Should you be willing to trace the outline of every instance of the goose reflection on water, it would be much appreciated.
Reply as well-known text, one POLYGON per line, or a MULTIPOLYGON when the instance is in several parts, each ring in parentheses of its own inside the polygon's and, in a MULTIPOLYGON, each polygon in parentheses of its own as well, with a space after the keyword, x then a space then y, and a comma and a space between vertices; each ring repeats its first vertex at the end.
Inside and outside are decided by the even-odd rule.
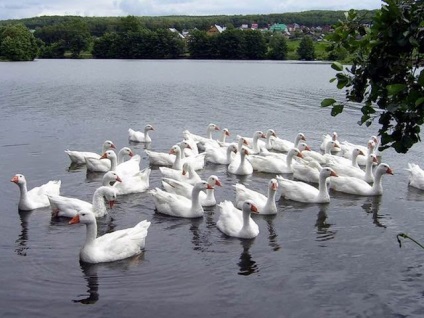
POLYGON ((317 219, 315 225, 317 229, 317 236, 316 240, 319 241, 327 241, 333 239, 334 239, 335 235, 337 231, 330 230, 330 227, 334 224, 328 223, 327 222, 327 218, 328 218, 327 214, 328 204, 323 204, 325 205, 319 205, 319 211, 317 215, 317 219))
POLYGON ((256 239, 239 239, 242 247, 243 249, 238 262, 239 270, 238 274, 241 275, 246 276, 259 272, 259 268, 256 262, 253 260, 249 250, 255 240, 256 239))
POLYGON ((28 220, 33 211, 19 211, 19 215, 21 223, 21 232, 15 242, 16 244, 15 252, 18 254, 16 255, 25 256, 27 255, 27 250, 30 248, 27 246, 28 238, 28 220))
POLYGON ((385 218, 385 216, 379 214, 381 203, 382 197, 380 196, 375 196, 371 197, 367 197, 367 198, 363 205, 361 206, 366 213, 371 214, 372 214, 373 223, 378 227, 386 228, 387 226, 381 223, 381 220, 385 218))
POLYGON ((268 236, 269 244, 273 251, 277 251, 280 250, 281 246, 278 243, 277 239, 278 235, 274 228, 273 221, 276 217, 276 215, 267 215, 263 216, 263 217, 265 221, 266 221, 269 234, 268 236))
MULTIPOLYGON (((78 295, 77 297, 84 297, 71 300, 75 303, 86 304, 94 304, 98 301, 100 297, 99 292, 99 285, 100 285, 98 272, 103 268, 110 270, 121 271, 127 271, 130 266, 135 266, 140 264, 144 259, 144 251, 142 253, 127 259, 119 261, 107 263, 99 263, 95 264, 87 263, 80 261, 80 266, 83 276, 87 283, 87 293, 78 295)), ((113 278, 117 284, 120 284, 119 277, 114 275, 113 278)))

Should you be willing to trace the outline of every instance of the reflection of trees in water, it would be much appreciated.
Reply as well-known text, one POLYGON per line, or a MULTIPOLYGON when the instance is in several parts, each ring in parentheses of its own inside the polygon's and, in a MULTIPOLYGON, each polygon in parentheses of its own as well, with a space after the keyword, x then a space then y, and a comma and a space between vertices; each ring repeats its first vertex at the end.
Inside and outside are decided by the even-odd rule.
POLYGON ((363 208, 366 213, 371 214, 372 214, 373 222, 376 226, 386 228, 387 226, 381 223, 381 220, 385 218, 384 216, 380 215, 379 216, 379 212, 381 204, 382 197, 380 196, 375 196, 371 197, 368 197, 366 201, 361 207, 363 208))
POLYGON ((28 240, 28 220, 29 218, 32 213, 32 211, 19 211, 19 215, 21 223, 21 232, 15 242, 16 244, 15 252, 19 255, 22 256, 26 256, 28 248, 27 244, 28 240))
MULTIPOLYGON (((99 299, 99 280, 98 273, 99 269, 105 268, 109 270, 124 271, 128 270, 129 267, 137 265, 144 260, 144 251, 142 253, 136 256, 124 260, 108 263, 91 264, 80 261, 80 266, 85 279, 87 283, 87 293, 78 295, 78 297, 83 297, 83 298, 71 300, 75 303, 88 304, 95 304, 99 299)), ((117 275, 114 275, 113 277, 119 284, 119 279, 117 275)))
POLYGON ((320 204, 319 207, 319 211, 317 215, 317 219, 315 225, 317 229, 317 241, 326 241, 334 238, 337 231, 329 230, 332 225, 331 223, 327 223, 327 218, 328 218, 327 214, 328 204, 320 204))
POLYGON ((238 264, 239 268, 239 270, 238 274, 241 275, 247 276, 257 272, 259 272, 259 270, 258 266, 254 260, 253 260, 249 250, 253 243, 255 239, 240 239, 243 250, 240 256, 238 264))

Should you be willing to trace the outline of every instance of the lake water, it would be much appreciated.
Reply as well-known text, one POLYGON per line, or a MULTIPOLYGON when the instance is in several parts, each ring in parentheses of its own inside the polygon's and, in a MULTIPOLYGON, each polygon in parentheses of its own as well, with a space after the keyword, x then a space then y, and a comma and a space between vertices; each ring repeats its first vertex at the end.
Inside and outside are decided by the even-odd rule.
MULTIPOLYGON (((87 174, 85 168, 70 169, 65 149, 99 151, 104 140, 110 139, 120 148, 128 145, 143 158, 142 169, 149 164, 142 144, 128 144, 128 128, 141 130, 148 122, 155 127, 150 148, 157 151, 168 151, 171 146, 182 139, 182 130, 205 135, 207 125, 212 122, 230 129, 232 141, 237 134, 251 136, 257 130, 275 129, 281 138, 292 140, 299 131, 305 133, 309 145, 317 151, 323 134, 337 132, 340 139, 363 144, 377 131, 377 126, 361 127, 356 124, 360 117, 359 107, 352 106, 336 118, 330 117, 330 110, 319 108, 322 98, 344 95, 328 82, 334 74, 329 64, 318 63, 206 61, 40 60, 26 63, 0 63, 0 163, 0 225, 0 317, 127 317, 131 316, 164 317, 422 317, 424 313, 424 251, 408 240, 400 249, 395 234, 406 232, 419 241, 424 241, 423 192, 407 186, 407 162, 422 164, 423 144, 418 144, 405 156, 386 149, 381 158, 393 168, 395 175, 383 177, 384 194, 380 197, 370 198, 331 193, 332 199, 328 205, 302 204, 280 200, 276 216, 254 216, 261 232, 256 239, 247 241, 226 237, 216 228, 217 208, 207 208, 203 218, 189 220, 168 217, 155 213, 153 201, 147 193, 122 196, 107 217, 98 220, 100 234, 132 226, 144 218, 151 221, 145 252, 136 258, 113 263, 87 266, 79 263, 78 253, 86 235, 84 225, 68 225, 68 220, 52 219, 48 208, 18 213, 18 187, 9 181, 15 173, 25 174, 30 188, 54 179, 62 180, 61 194, 91 201, 92 192, 100 185, 100 176, 87 174)), ((227 174, 225 166, 208 165, 199 173, 206 179, 213 171, 222 181, 223 187, 216 190, 217 200, 235 200, 234 185, 239 177, 227 174)), ((256 173, 242 180, 248 186, 264 193, 270 174, 256 173)), ((154 167, 150 178, 151 188, 160 186, 160 172, 154 167)))

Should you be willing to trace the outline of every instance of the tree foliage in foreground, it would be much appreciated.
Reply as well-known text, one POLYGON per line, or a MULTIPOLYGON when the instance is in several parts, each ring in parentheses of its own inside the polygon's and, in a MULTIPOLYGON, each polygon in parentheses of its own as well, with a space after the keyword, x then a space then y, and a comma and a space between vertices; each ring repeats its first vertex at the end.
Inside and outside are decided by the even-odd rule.
POLYGON ((338 23, 333 34, 328 37, 334 47, 342 47, 354 55, 352 66, 344 67, 340 63, 335 63, 331 66, 338 72, 332 81, 336 81, 338 89, 346 89, 346 101, 341 103, 331 98, 324 99, 321 104, 323 107, 332 106, 331 116, 335 116, 342 112, 346 102, 353 102, 362 104, 362 117, 358 123, 369 126, 377 119, 380 126, 379 131, 381 138, 380 150, 392 147, 399 153, 405 153, 416 143, 420 140, 420 127, 424 121, 424 71, 422 67, 424 60, 424 0, 386 0, 374 18, 372 24, 369 28, 365 27, 356 11, 350 10, 346 16, 346 20, 338 23))
POLYGON ((38 48, 36 40, 32 33, 24 25, 19 24, 15 25, 9 25, 4 27, 0 27, 0 57, 7 60, 16 61, 30 61, 34 60, 38 53, 38 48))

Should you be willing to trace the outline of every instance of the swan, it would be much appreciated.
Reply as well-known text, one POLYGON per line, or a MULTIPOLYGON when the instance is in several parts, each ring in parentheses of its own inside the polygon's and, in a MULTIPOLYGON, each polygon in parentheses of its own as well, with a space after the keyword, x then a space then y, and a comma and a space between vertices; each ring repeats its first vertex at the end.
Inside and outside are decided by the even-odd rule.
POLYGON ((140 142, 149 143, 152 141, 150 135, 149 136, 149 131, 153 131, 154 129, 155 128, 151 125, 149 124, 144 127, 144 132, 138 131, 134 131, 134 130, 130 128, 128 129, 129 137, 129 141, 136 142, 140 142))
POLYGON ((18 205, 18 209, 24 211, 28 211, 44 207, 50 206, 50 203, 48 199, 47 195, 59 195, 60 191, 61 181, 59 180, 50 181, 40 186, 32 188, 31 190, 27 190, 27 182, 25 176, 21 174, 16 174, 10 181, 15 183, 18 185, 20 192, 20 196, 18 205))
POLYGON ((373 185, 371 185, 365 181, 354 177, 349 177, 345 176, 337 178, 330 178, 330 188, 336 191, 357 195, 364 196, 373 196, 382 195, 383 191, 382 182, 382 176, 385 174, 389 174, 393 175, 393 171, 388 164, 384 163, 380 163, 375 170, 374 181, 373 185))
POLYGON ((254 190, 247 188, 245 185, 238 183, 234 186, 236 190, 236 208, 242 209, 243 204, 247 200, 252 200, 255 204, 259 213, 262 214, 277 214, 277 207, 275 201, 276 192, 278 188, 278 184, 277 179, 273 178, 268 182, 267 189, 268 187, 268 192, 267 196, 254 190))
MULTIPOLYGON (((101 156, 98 158, 86 158, 85 160, 87 168, 87 171, 100 172, 106 172, 112 169, 112 165, 110 160, 106 160, 101 156)), ((117 164, 124 162, 126 157, 129 156, 129 157, 133 157, 134 153, 132 151, 129 147, 122 147, 118 153, 117 160, 117 164)), ((113 150, 106 150, 108 151, 112 151, 113 153, 113 150)))
POLYGON ((90 211, 82 210, 68 222, 71 224, 79 223, 86 224, 86 238, 83 247, 81 248, 79 256, 81 261, 89 263, 95 263, 110 262, 124 259, 141 253, 141 251, 145 246, 145 241, 151 222, 145 220, 140 222, 133 227, 104 234, 103 236, 97 237, 97 225, 95 217, 90 211))
POLYGON ((232 160, 237 152, 237 147, 235 144, 231 144, 227 147, 222 147, 218 148, 212 147, 207 147, 205 151, 205 161, 208 162, 216 164, 229 164, 232 160))
POLYGON ((253 201, 249 200, 245 201, 242 206, 242 211, 236 208, 231 201, 226 200, 218 204, 220 211, 218 220, 216 224, 218 229, 223 233, 231 237, 235 237, 245 239, 251 239, 256 237, 259 233, 259 228, 255 221, 251 217, 251 213, 258 213, 258 210, 256 206, 253 201))
MULTIPOLYGON (((125 161, 118 164, 118 162, 116 154, 113 150, 108 150, 102 155, 101 159, 109 159, 111 165, 110 170, 112 171, 116 171, 120 176, 122 178, 128 175, 129 176, 133 176, 140 171, 140 163, 141 159, 140 155, 132 155, 130 159, 130 160, 125 161)), ((131 154, 133 154, 132 152, 131 150, 131 154)))
POLYGON ((297 148, 292 148, 288 153, 285 161, 277 157, 273 156, 250 155, 248 158, 249 161, 253 167, 253 170, 269 173, 293 173, 292 164, 293 158, 296 157, 304 158, 302 154, 297 148))
POLYGON ((169 193, 158 188, 153 189, 149 191, 153 198, 156 209, 159 213, 165 214, 176 217, 192 218, 199 217, 203 217, 204 211, 199 199, 200 191, 213 188, 205 181, 200 181, 194 185, 192 192, 191 198, 189 199, 183 196, 177 194, 169 193))
MULTIPOLYGON (((367 161, 365 171, 360 168, 349 165, 337 164, 329 165, 339 176, 346 176, 353 177, 364 180, 368 183, 374 182, 374 177, 372 169, 374 164, 378 164, 378 160, 376 154, 371 154, 367 156, 367 161)), ((361 150, 357 149, 352 152, 353 156, 357 151, 362 152, 361 150)))
POLYGON ((159 169, 163 177, 168 178, 174 179, 180 181, 186 182, 193 185, 201 180, 200 176, 198 174, 193 168, 190 163, 186 162, 183 165, 183 169, 181 170, 177 170, 167 167, 159 167, 159 169))
POLYGON ((85 157, 86 158, 93 158, 100 159, 101 155, 102 154, 106 151, 110 149, 116 149, 116 148, 113 142, 109 140, 106 140, 103 144, 102 148, 102 152, 103 153, 99 154, 92 152, 75 151, 69 150, 65 150, 65 152, 69 157, 72 163, 80 165, 86 163, 85 157))
POLYGON ((71 218, 75 216, 79 210, 84 210, 89 211, 94 214, 95 217, 104 217, 107 213, 107 208, 105 202, 106 199, 109 203, 109 207, 112 208, 116 200, 116 191, 109 186, 101 186, 93 193, 92 203, 87 202, 76 198, 72 198, 58 195, 48 195, 48 199, 52 210, 52 217, 66 217, 71 218))
POLYGON ((405 170, 407 170, 409 174, 408 179, 408 184, 411 186, 419 189, 424 190, 424 170, 421 169, 418 164, 410 163, 408 163, 408 168, 405 170))
MULTIPOLYGON (((180 181, 174 179, 166 178, 162 178, 162 184, 165 190, 170 193, 174 193, 183 196, 190 199, 192 195, 193 185, 186 182, 180 181)), ((216 199, 214 193, 214 187, 217 186, 222 186, 222 185, 219 179, 216 175, 212 175, 208 177, 207 182, 213 189, 207 189, 205 193, 201 191, 199 195, 201 206, 212 206, 216 205, 216 199)))
POLYGON ((330 176, 337 177, 337 175, 332 169, 328 167, 324 167, 320 172, 318 189, 310 184, 300 181, 296 181, 287 179, 281 176, 276 177, 279 184, 280 189, 277 195, 277 200, 281 196, 287 199, 294 201, 308 203, 326 203, 330 202, 330 198, 327 185, 327 180, 330 176))
POLYGON ((269 147, 266 148, 269 150, 273 150, 279 152, 288 152, 293 148, 298 148, 299 143, 302 141, 306 141, 306 136, 302 133, 298 133, 295 138, 295 141, 293 142, 279 138, 280 137, 270 137, 269 147))
POLYGON ((250 153, 249 152, 246 147, 242 147, 242 149, 239 153, 240 155, 233 159, 229 165, 228 166, 228 172, 232 174, 239 175, 249 175, 253 173, 253 168, 251 163, 246 159, 246 155, 250 153), (236 158, 239 157, 239 159, 236 158))

